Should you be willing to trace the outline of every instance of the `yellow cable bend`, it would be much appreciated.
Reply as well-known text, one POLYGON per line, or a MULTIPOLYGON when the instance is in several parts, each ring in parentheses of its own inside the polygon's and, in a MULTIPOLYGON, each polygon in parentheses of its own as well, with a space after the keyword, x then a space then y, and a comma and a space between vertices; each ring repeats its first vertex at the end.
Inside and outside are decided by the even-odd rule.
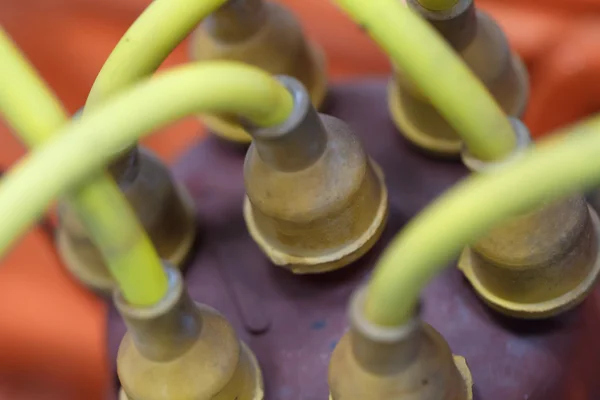
POLYGON ((121 39, 106 61, 94 83, 86 103, 86 108, 93 106, 116 92, 140 79, 153 73, 167 57, 204 18, 223 4, 227 0, 154 0, 137 19, 121 39))
MULTIPOLYGON (((67 201, 77 212, 88 232, 102 253, 125 298, 132 304, 139 305, 153 304, 162 298, 168 287, 168 283, 159 258, 148 237, 138 222, 134 213, 121 194, 117 185, 105 174, 98 174, 68 196, 67 201)), ((59 102, 1 28, 0 29, 0 111, 25 143, 32 148, 39 147, 53 136, 57 130, 67 124, 68 118, 59 102)), ((22 212, 18 205, 14 209, 3 209, 4 216, 22 212)), ((40 172, 40 178, 52 181, 56 176, 40 172)), ((37 196, 37 188, 29 188, 29 196, 33 197, 37 196)), ((55 161, 62 162, 62 156, 55 161)), ((81 150, 73 149, 76 153, 81 150)))
POLYGON ((421 18, 397 0, 335 0, 389 55, 394 63, 416 84, 438 110, 463 138, 470 152, 478 158, 484 160, 499 160, 513 149, 516 142, 512 128, 504 113, 483 85, 443 39, 421 18))
POLYGON ((451 189, 416 217, 390 244, 380 259, 369 285, 365 309, 367 319, 376 324, 386 326, 396 326, 409 320, 413 315, 421 292, 425 285, 453 259, 465 245, 472 243, 497 224, 510 217, 538 206, 544 201, 557 199, 579 191, 590 189, 600 182, 600 116, 597 116, 539 144, 522 158, 492 173, 473 175, 451 189))
POLYGON ((73 121, 59 131, 51 141, 28 155, 0 181, 0 220, 2 224, 0 231, 0 257, 8 247, 37 217, 52 200, 78 182, 104 166, 116 152, 154 130, 186 116, 201 113, 214 113, 237 114, 260 126, 279 124, 287 119, 293 108, 293 97, 281 84, 264 71, 244 64, 224 61, 215 61, 188 65, 171 69, 139 83, 90 111, 85 118, 73 121))

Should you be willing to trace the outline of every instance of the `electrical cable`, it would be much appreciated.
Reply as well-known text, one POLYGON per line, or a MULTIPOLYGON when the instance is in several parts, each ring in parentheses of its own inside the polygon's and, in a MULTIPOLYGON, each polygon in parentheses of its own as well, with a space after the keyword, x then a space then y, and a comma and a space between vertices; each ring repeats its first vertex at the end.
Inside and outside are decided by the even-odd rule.
MULTIPOLYGON (((154 304, 162 298, 168 289, 167 275, 163 272, 161 261, 148 237, 114 181, 106 174, 99 173, 67 196, 67 203, 73 207, 96 245, 104 257, 109 268, 125 298, 132 304, 143 306, 154 304)), ((39 147, 53 137, 57 130, 66 125, 69 120, 65 111, 54 95, 42 81, 35 71, 1 28, 0 30, 0 111, 21 139, 31 148, 39 147)), ((4 214, 18 214, 21 207, 17 205, 13 210, 5 209, 4 214)), ((39 178, 52 180, 53 176, 42 171, 39 178)), ((37 196, 37 187, 29 188, 29 197, 37 196)), ((62 156, 54 161, 62 162, 62 156)))
POLYGON ((398 0, 335 0, 388 54, 396 66, 427 96, 430 101, 463 139, 471 154, 484 161, 488 161, 501 159, 512 151, 516 144, 515 136, 507 117, 484 86, 437 32, 430 27, 425 21, 398 0))
POLYGON ((55 197, 64 193, 75 184, 101 169, 118 151, 155 129, 162 127, 183 117, 201 113, 221 113, 238 115, 258 126, 270 126, 285 122, 293 108, 293 98, 286 88, 267 73, 255 67, 240 63, 221 61, 215 61, 181 66, 145 79, 89 111, 85 117, 72 121, 56 133, 53 139, 26 156, 0 182, 0 219, 3 225, 0 235, 0 255, 4 254, 10 245, 39 215, 55 197))
POLYGON ((418 0, 418 3, 423 7, 429 10, 436 11, 441 11, 448 10, 455 6, 458 2, 458 0, 418 0))
POLYGON ((153 74, 179 43, 181 43, 204 18, 224 4, 228 0, 154 0, 134 22, 116 46, 103 66, 93 85, 87 100, 85 110, 142 78, 153 74))
POLYGON ((447 266, 466 244, 473 243, 493 227, 506 219, 531 210, 544 202, 561 198, 597 186, 600 182, 600 118, 599 116, 567 129, 554 137, 538 142, 537 146, 530 149, 519 158, 487 174, 474 174, 452 188, 418 215, 395 237, 379 260, 368 287, 365 309, 365 315, 372 323, 382 326, 397 326, 408 322, 414 315, 421 291, 434 276, 447 266))
MULTIPOLYGON (((143 82, 93 111, 86 119, 72 122, 46 146, 32 153, 0 182, 0 207, 4 228, 0 233, 0 248, 2 252, 36 217, 53 198, 103 165, 111 154, 153 129, 184 116, 202 112, 219 112, 238 113, 260 125, 278 124, 286 118, 292 107, 292 97, 274 79, 256 68, 228 62, 213 62, 205 64, 185 66, 143 82), (31 190, 37 190, 37 196, 30 196, 31 190)), ((595 156, 600 148, 600 136, 595 132, 600 121, 593 120, 576 127, 571 134, 555 138, 531 150, 527 156, 492 174, 473 176, 450 191, 416 218, 390 245, 379 262, 369 287, 366 308, 367 317, 378 325, 398 325, 411 318, 422 288, 464 244, 472 242, 496 223, 536 205, 541 201, 593 187, 600 179, 600 158, 595 156), (507 197, 506 192, 521 194, 507 197)))

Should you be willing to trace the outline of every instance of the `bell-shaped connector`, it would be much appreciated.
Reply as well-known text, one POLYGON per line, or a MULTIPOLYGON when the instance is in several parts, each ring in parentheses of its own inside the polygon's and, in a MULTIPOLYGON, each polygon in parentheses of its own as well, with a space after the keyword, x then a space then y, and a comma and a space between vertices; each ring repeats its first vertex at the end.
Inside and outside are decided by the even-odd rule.
MULTIPOLYGON (((136 147, 128 158, 128 164, 114 164, 121 169, 112 172, 118 177, 119 186, 153 243, 160 257, 173 265, 182 266, 192 248, 196 233, 195 210, 193 202, 186 189, 177 183, 166 166, 150 151, 142 147, 136 147)), ((61 203, 59 207, 59 222, 57 230, 57 246, 61 257, 69 270, 79 281, 92 290, 103 295, 110 296, 115 288, 115 284, 101 254, 88 235, 73 210, 61 203)))
MULTIPOLYGON (((528 78, 526 70, 519 57, 510 50, 506 37, 496 23, 482 11, 476 10, 472 0, 457 0, 452 8, 441 10, 431 10, 426 8, 417 0, 407 0, 407 5, 427 20, 447 41, 457 52, 474 73, 484 84, 507 115, 518 117, 524 112, 528 98, 528 78)), ((408 79, 401 70, 397 69, 388 88, 388 103, 392 118, 402 134, 417 147, 435 155, 453 158, 459 156, 462 148, 462 141, 458 134, 420 91, 408 79)))
MULTIPOLYGON (((207 18, 193 35, 191 45, 191 58, 198 61, 215 60, 233 60, 256 66, 274 75, 288 75, 296 78, 308 89, 313 105, 318 108, 325 98, 327 86, 325 55, 317 45, 307 40, 296 17, 281 4, 257 0, 230 0, 207 18)), ((203 121, 212 132, 229 140, 248 144, 251 138, 235 117, 222 115, 216 116, 202 116, 203 121)))
POLYGON ((122 387, 122 398, 140 400, 166 400, 183 399, 212 400, 217 399, 260 400, 264 398, 262 375, 256 359, 248 347, 240 342, 233 328, 223 316, 209 307, 195 303, 190 299, 179 271, 168 267, 169 290, 160 303, 147 307, 135 307, 126 303, 120 294, 115 295, 115 303, 127 326, 127 332, 120 345, 117 357, 117 371, 122 387))
POLYGON ((466 400, 473 399, 472 389, 473 383, 471 375, 464 358, 452 355, 450 348, 442 336, 430 326, 417 317, 404 325, 396 327, 383 327, 372 324, 364 316, 364 304, 365 290, 361 289, 352 298, 349 311, 350 329, 341 339, 334 350, 330 361, 329 376, 330 400, 466 400))
POLYGON ((300 82, 290 77, 280 77, 281 81, 294 97, 294 107, 291 115, 282 125, 266 128, 249 128, 253 141, 246 156, 244 171, 246 194, 244 215, 250 234, 271 261, 296 273, 316 273, 337 269, 347 265, 367 252, 379 238, 384 228, 388 210, 387 193, 381 169, 367 156, 358 139, 342 121, 316 112, 305 89, 300 82))
MULTIPOLYGON (((458 265, 479 295, 489 306, 503 314, 514 317, 532 319, 551 317, 572 308, 581 302, 592 289, 600 272, 600 260, 598 256, 600 232, 600 221, 596 213, 587 203, 583 195, 576 195, 562 200, 546 204, 532 211, 513 217, 490 231, 474 244, 462 252, 458 265)), ((495 163, 484 163, 465 153, 462 157, 466 165, 476 172, 483 173, 499 166, 495 163)), ((513 121, 520 149, 525 148, 529 142, 529 131, 517 120, 513 121)), ((517 148, 515 156, 520 154, 517 148)))

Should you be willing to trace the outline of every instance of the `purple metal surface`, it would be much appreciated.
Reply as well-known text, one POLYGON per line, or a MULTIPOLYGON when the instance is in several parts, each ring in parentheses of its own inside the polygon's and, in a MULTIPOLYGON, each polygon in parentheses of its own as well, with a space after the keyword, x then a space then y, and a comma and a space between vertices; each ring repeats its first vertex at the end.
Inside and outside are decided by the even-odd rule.
MULTIPOLYGON (((410 147, 396 131, 388 116, 384 80, 332 87, 327 112, 348 122, 361 137, 368 152, 385 170, 390 199, 390 218, 383 237, 373 250, 355 264, 340 271, 320 276, 296 276, 269 263, 247 234, 242 216, 243 183, 242 172, 244 150, 211 137, 189 150, 174 168, 175 174, 190 190, 198 209, 201 234, 197 251, 187 272, 186 279, 193 298, 217 308, 232 322, 242 338, 254 351, 263 369, 267 398, 277 400, 327 400, 327 370, 329 355, 346 328, 346 305, 352 290, 367 277, 377 257, 393 235, 424 206, 466 173, 459 163, 431 159, 410 147)), ((600 363, 600 347, 596 338, 600 331, 600 320, 598 290, 581 306, 561 318, 542 322, 528 322, 505 319, 490 311, 478 300, 453 264, 428 287, 424 295, 423 317, 445 336, 455 354, 465 356, 474 378, 476 399, 495 400, 563 400, 600 399, 600 380, 596 379, 595 370, 600 363)), ((108 327, 110 359, 113 367, 117 346, 125 330, 120 317, 111 309, 108 327)))

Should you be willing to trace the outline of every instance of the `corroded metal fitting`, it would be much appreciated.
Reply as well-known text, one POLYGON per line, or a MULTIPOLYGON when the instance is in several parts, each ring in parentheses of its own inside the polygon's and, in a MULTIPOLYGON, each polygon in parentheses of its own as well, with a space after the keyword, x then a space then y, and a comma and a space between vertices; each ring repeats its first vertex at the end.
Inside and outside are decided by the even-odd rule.
POLYGON ((511 153, 510 153, 501 159, 496 161, 483 161, 472 155, 469 151, 467 147, 463 145, 461 156, 463 163, 467 168, 473 172, 488 172, 494 169, 513 162, 519 159, 531 145, 532 141, 530 133, 528 129, 519 119, 513 118, 508 118, 513 130, 515 138, 515 146, 511 153))
MULTIPOLYGON (((528 98, 528 78, 526 70, 519 57, 510 50, 506 37, 496 23, 483 12, 476 10, 472 0, 458 0, 455 6, 447 10, 432 11, 421 6, 417 0, 407 0, 407 5, 425 18, 448 42, 458 53, 474 73, 484 84, 504 111, 510 116, 520 117, 525 109, 528 98)), ((391 115, 400 132, 411 142, 423 150, 443 157, 458 157, 461 151, 462 141, 456 132, 429 102, 427 98, 403 74, 401 70, 397 69, 388 87, 388 102, 391 115)))
POLYGON ((363 288, 354 294, 350 304, 349 314, 351 326, 349 331, 341 339, 332 354, 329 371, 330 400, 382 400, 402 398, 421 400, 443 399, 452 400, 471 400, 473 383, 471 375, 464 358, 452 355, 449 346, 440 334, 417 317, 405 325, 397 327, 384 327, 373 325, 364 316, 365 289, 363 288))
MULTIPOLYGON (((533 211, 511 218, 489 232, 475 244, 465 249, 461 255, 458 265, 481 298, 494 309, 509 316, 533 319, 554 316, 573 307, 582 301, 591 290, 600 272, 600 260, 598 256, 600 225, 598 217, 582 195, 575 196, 545 205, 533 211)), ((519 144, 511 156, 498 163, 484 163, 463 152, 463 159, 468 167, 477 172, 486 172, 517 159, 530 142, 527 129, 517 121, 513 121, 519 144)))
POLYGON ((459 51, 463 49, 473 41, 476 35, 477 27, 477 13, 473 0, 457 0, 454 6, 450 8, 441 10, 432 10, 425 7, 417 0, 405 0, 408 6, 426 19, 444 38, 453 48, 459 51))
POLYGON ((197 304, 190 299, 179 271, 172 268, 166 268, 169 278, 169 290, 161 302, 149 307, 135 307, 127 304, 119 293, 115 294, 114 301, 127 326, 128 330, 121 343, 117 358, 117 372, 122 385, 122 397, 138 400, 163 399, 217 399, 262 400, 264 396, 262 376, 257 361, 249 348, 240 342, 228 321, 216 311, 206 306, 197 304))
POLYGON ((388 211, 387 192, 380 168, 366 155, 357 138, 342 121, 316 112, 310 102, 308 94, 300 82, 290 77, 280 77, 281 81, 294 97, 294 109, 289 119, 280 125, 269 128, 249 129, 254 139, 246 157, 244 173, 247 196, 244 205, 244 216, 251 236, 274 264, 287 268, 296 273, 316 273, 337 269, 347 265, 367 252, 378 239, 384 227, 388 211))
MULTIPOLYGON (((235 60, 256 66, 274 75, 286 75, 294 77, 300 81, 308 88, 313 105, 318 108, 325 98, 327 83, 325 59, 323 52, 317 45, 307 40, 296 17, 282 5, 261 0, 234 0, 227 3, 220 9, 208 17, 193 35, 191 45, 191 58, 198 61, 217 60, 235 60)), ((238 142, 249 143, 251 138, 243 127, 238 119, 232 116, 211 116, 202 116, 202 120, 212 132, 229 140, 238 142)))
MULTIPOLYGON (((176 266, 182 265, 191 249, 196 235, 195 211, 193 203, 186 189, 175 181, 167 167, 150 151, 140 147, 134 160, 122 174, 119 186, 153 243, 160 257, 176 266)), ((57 230, 57 245, 60 255, 70 272, 87 287, 100 294, 110 296, 114 288, 114 282, 101 254, 88 235, 80 221, 71 209, 64 204, 59 204, 59 224, 57 230)))

